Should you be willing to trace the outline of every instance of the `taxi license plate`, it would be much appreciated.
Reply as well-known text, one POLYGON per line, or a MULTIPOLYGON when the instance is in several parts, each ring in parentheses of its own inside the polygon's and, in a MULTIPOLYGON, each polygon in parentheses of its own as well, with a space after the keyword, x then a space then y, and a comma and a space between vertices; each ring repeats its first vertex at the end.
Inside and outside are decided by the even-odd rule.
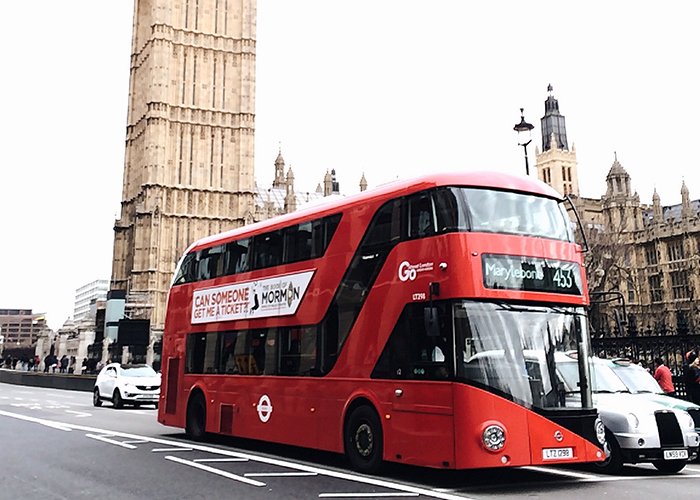
POLYGON ((542 456, 543 460, 550 460, 569 459, 573 459, 573 448, 568 447, 566 448, 548 448, 542 449, 542 456))
POLYGON ((689 455, 688 454, 688 450, 663 450, 663 456, 664 460, 669 460, 688 459, 689 455))

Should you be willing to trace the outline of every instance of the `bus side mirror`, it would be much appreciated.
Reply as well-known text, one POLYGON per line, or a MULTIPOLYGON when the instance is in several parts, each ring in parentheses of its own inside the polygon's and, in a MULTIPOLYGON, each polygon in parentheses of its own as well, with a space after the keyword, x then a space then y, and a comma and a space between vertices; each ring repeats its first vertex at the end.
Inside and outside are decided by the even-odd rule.
POLYGON ((437 307, 424 307, 424 327, 428 337, 438 337, 439 335, 438 316, 437 307))

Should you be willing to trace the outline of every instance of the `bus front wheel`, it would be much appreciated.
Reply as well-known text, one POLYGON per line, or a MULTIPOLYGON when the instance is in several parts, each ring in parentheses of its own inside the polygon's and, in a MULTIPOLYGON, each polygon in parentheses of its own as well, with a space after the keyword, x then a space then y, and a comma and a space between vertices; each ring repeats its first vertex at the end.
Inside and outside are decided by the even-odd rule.
POLYGON ((382 463, 383 447, 383 435, 380 420, 374 408, 364 405, 352 410, 346 422, 344 431, 345 453, 352 467, 359 472, 368 473, 374 473, 379 469, 382 463))
POLYGON ((192 396, 188 403, 186 417, 186 434, 192 439, 196 441, 200 441, 204 439, 205 435, 206 410, 205 401, 203 395, 198 392, 192 396))

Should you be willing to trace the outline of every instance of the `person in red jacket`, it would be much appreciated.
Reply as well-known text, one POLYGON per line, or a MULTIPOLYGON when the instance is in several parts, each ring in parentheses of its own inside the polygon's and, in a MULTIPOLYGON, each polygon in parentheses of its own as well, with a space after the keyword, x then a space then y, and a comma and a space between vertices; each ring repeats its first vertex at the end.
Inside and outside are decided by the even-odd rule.
POLYGON ((675 388, 673 384, 671 371, 663 362, 662 358, 658 357, 654 360, 656 368, 653 375, 656 380, 666 395, 671 396, 675 396, 675 388))

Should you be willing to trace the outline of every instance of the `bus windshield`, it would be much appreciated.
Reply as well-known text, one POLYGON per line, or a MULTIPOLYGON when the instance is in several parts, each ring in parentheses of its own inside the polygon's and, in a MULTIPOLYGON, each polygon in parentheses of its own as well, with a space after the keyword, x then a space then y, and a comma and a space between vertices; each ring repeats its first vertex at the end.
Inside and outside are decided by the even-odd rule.
MULTIPOLYGON (((458 379, 502 394, 523 405, 540 408, 581 407, 581 398, 567 398, 567 392, 558 375, 555 361, 573 350, 577 354, 571 358, 576 365, 589 362, 587 319, 582 308, 574 307, 518 306, 502 303, 485 303, 462 301, 454 304, 454 316, 458 379)), ((580 370, 588 372, 587 367, 580 366, 580 370)))
POLYGON ((454 187, 438 190, 436 194, 436 203, 440 230, 486 232, 541 237, 566 241, 574 241, 572 226, 563 203, 554 199, 498 190, 454 187))

